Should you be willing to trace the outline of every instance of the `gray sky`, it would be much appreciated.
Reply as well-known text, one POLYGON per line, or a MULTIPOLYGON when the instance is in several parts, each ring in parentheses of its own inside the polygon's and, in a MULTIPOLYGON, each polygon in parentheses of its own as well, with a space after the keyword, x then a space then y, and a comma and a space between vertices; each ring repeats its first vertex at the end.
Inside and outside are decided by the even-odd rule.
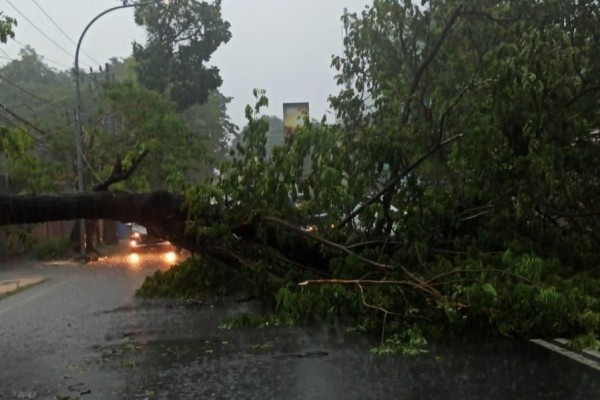
MULTIPOLYGON (((232 39, 215 53, 211 63, 219 67, 224 81, 221 92, 235 98, 228 109, 234 124, 244 125, 244 106, 253 103, 252 88, 266 89, 271 104, 265 113, 281 116, 283 102, 310 101, 311 117, 319 119, 328 111, 327 96, 338 91, 333 79, 334 72, 330 67, 331 55, 342 53, 342 25, 340 18, 345 6, 352 12, 361 10, 370 0, 223 0, 223 16, 231 23, 232 39)), ((24 44, 29 44, 45 58, 49 65, 65 70, 73 64, 75 45, 57 29, 35 4, 39 4, 46 12, 73 40, 77 41, 86 24, 101 11, 122 3, 116 0, 33 0, 0 0, 0 10, 18 19, 15 39, 24 44), (15 6, 42 31, 67 51, 63 51, 40 33, 9 4, 15 6)), ((82 49, 97 61, 103 63, 111 57, 125 57, 130 55, 132 41, 144 42, 144 31, 134 25, 132 9, 123 9, 107 14, 95 23, 85 37, 82 49)), ((10 40, 7 45, 0 45, 11 57, 17 57, 20 45, 10 40)), ((81 53, 81 60, 91 65, 97 64, 81 53)), ((0 65, 8 61, 0 58, 0 65)), ((331 122, 334 116, 327 114, 331 122)), ((0 50, 0 57, 6 56, 0 50)))

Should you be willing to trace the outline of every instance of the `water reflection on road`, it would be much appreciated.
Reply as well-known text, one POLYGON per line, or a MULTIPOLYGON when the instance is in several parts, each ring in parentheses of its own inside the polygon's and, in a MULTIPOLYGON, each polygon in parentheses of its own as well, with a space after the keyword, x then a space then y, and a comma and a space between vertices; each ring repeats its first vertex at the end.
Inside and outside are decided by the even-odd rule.
POLYGON ((217 327, 224 316, 250 310, 257 305, 231 302, 209 303, 137 302, 131 296, 146 274, 151 273, 160 265, 159 261, 150 257, 133 266, 124 258, 104 260, 85 267, 73 266, 34 267, 51 278, 48 282, 0 301, 0 398, 54 398, 59 395, 87 399, 198 399, 211 398, 234 399, 592 399, 600 399, 600 373, 527 343, 499 340, 466 340, 432 345, 430 354, 414 358, 372 355, 368 350, 371 345, 366 338, 337 329, 321 327, 221 330, 217 327))
POLYGON ((158 316, 155 309, 147 309, 147 315, 128 328, 134 335, 138 351, 127 358, 132 371, 127 387, 129 397, 182 398, 303 399, 587 399, 600 398, 600 375, 553 354, 528 344, 508 341, 462 341, 433 346, 429 355, 413 358, 374 355, 367 352, 370 345, 363 337, 323 328, 293 328, 249 329, 225 332, 215 329, 221 317, 238 307, 218 306, 213 308, 172 310, 167 323, 158 316))

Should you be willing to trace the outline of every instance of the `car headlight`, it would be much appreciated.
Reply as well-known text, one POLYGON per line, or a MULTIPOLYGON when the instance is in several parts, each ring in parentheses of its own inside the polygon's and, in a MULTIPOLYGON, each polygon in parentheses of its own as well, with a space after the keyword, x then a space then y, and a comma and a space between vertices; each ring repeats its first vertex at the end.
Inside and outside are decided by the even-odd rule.
POLYGON ((131 240, 129 244, 130 244, 130 247, 136 247, 137 245, 137 241, 135 240, 131 240))
POLYGON ((137 265, 140 261, 140 255, 136 253, 132 253, 128 255, 128 259, 129 263, 133 265, 137 265))
POLYGON ((171 251, 165 254, 165 259, 168 263, 172 263, 176 262, 177 258, 177 256, 175 252, 171 251))

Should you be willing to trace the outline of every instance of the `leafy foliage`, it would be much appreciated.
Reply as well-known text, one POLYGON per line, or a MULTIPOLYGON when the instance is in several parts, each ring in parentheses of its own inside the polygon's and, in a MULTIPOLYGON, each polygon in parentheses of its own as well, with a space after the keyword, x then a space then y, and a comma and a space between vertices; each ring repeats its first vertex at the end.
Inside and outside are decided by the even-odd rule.
POLYGON ((52 239, 42 242, 34 243, 32 251, 36 258, 40 260, 49 260, 63 258, 70 254, 71 249, 70 244, 68 240, 64 238, 60 238, 56 239, 52 239))
MULTIPOLYGON (((110 65, 101 72, 82 73, 82 88, 84 131, 85 179, 89 189, 107 178, 115 167, 127 169, 133 160, 146 150, 150 154, 128 181, 115 186, 117 190, 161 188, 181 189, 183 182, 194 183, 212 175, 215 166, 225 153, 225 143, 236 130, 225 113, 228 99, 216 91, 211 93, 207 104, 195 106, 179 113, 175 104, 160 94, 135 83, 134 61, 112 59, 110 65)), ((32 48, 27 47, 21 51, 20 57, 0 68, 0 102, 18 117, 0 111, 0 122, 19 134, 27 142, 27 146, 5 147, 9 154, 5 171, 8 175, 11 190, 35 192, 69 191, 76 185, 74 128, 73 102, 74 88, 70 74, 51 69, 32 48), (20 164, 13 164, 16 159, 21 160, 20 164)))
POLYGON ((5 15, 3 12, 0 12, 0 43, 5 43, 9 37, 14 37, 14 33, 12 27, 17 24, 15 19, 5 15))
POLYGON ((98 135, 97 149, 104 153, 96 152, 96 157, 103 155, 105 160, 99 162, 107 170, 103 173, 107 176, 114 163, 114 148, 110 148, 116 138, 124 152, 129 149, 130 156, 125 158, 125 162, 142 150, 149 150, 148 160, 140 167, 135 181, 128 184, 137 183, 142 189, 161 188, 164 184, 177 180, 177 175, 189 172, 198 164, 191 161, 204 151, 201 138, 195 137, 187 124, 175 111, 175 105, 158 93, 129 82, 106 85, 102 95, 112 116, 120 121, 118 132, 108 132, 98 135))
POLYGON ((392 342, 381 341, 386 350, 417 339, 423 334, 441 334, 441 326, 458 332, 476 330, 521 336, 598 335, 598 244, 600 181, 598 142, 600 75, 598 31, 600 12, 597 2, 510 2, 499 0, 463 3, 449 0, 430 1, 425 9, 407 1, 378 0, 360 14, 347 16, 350 29, 343 56, 332 58, 341 92, 330 99, 340 123, 334 126, 311 122, 270 154, 265 149, 270 122, 259 113, 267 101, 264 92, 256 91, 257 105, 246 109, 248 124, 240 135, 232 160, 224 164, 212 187, 188 193, 190 204, 210 202, 223 222, 210 228, 201 217, 206 208, 193 206, 191 231, 202 244, 211 245, 220 240, 250 268, 260 264, 262 272, 281 287, 273 293, 282 311, 301 317, 336 315, 353 316, 365 330, 384 330, 392 342), (317 215, 315 245, 300 246, 293 226, 304 226, 317 215), (251 243, 237 241, 229 236, 242 226, 254 229, 251 243), (331 286, 309 286, 324 275, 331 286), (295 253, 301 264, 286 262, 286 256, 295 253), (415 326, 420 334, 405 333, 406 326, 415 326), (264 216, 283 218, 287 223, 278 223, 264 216), (285 285, 307 279, 306 286, 285 285), (320 264, 308 256, 318 252, 320 264))
POLYGON ((203 104, 208 100, 210 93, 223 84, 217 67, 208 67, 206 64, 219 46, 230 39, 229 23, 223 20, 221 14, 221 1, 215 1, 211 3, 203 1, 174 0, 166 4, 158 2, 136 9, 136 23, 145 27, 149 37, 145 46, 138 43, 134 43, 133 52, 139 82, 145 87, 165 94, 179 105, 180 110, 195 104, 203 104))
POLYGON ((207 260, 201 258, 193 257, 165 271, 158 270, 152 276, 147 278, 142 286, 136 291, 136 296, 145 297, 197 299, 209 295, 226 295, 239 290, 244 286, 241 281, 231 280, 231 276, 228 270, 217 264, 208 262, 207 260))
POLYGON ((219 324, 220 329, 228 330, 251 327, 263 328, 281 326, 290 326, 293 322, 293 321, 279 315, 269 314, 262 316, 250 313, 240 313, 226 318, 219 324))

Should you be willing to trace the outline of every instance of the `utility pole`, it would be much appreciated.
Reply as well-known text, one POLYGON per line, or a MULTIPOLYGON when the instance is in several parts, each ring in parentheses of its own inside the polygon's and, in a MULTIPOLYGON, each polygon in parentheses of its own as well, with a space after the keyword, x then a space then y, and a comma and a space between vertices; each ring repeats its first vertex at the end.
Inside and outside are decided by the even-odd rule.
MULTIPOLYGON (((75 110, 76 134, 77 160, 78 189, 79 193, 85 190, 84 180, 83 155, 83 127, 81 119, 81 99, 79 57, 80 48, 85 35, 91 26, 101 17, 113 11, 126 8, 136 7, 160 3, 168 4, 169 0, 157 0, 140 3, 130 4, 125 2, 121 5, 110 8, 102 12, 92 19, 84 29, 78 41, 75 55, 74 72, 76 91, 76 100, 77 104, 75 110)), ((87 258, 86 239, 85 220, 79 220, 80 228, 80 251, 83 258, 87 258)))

